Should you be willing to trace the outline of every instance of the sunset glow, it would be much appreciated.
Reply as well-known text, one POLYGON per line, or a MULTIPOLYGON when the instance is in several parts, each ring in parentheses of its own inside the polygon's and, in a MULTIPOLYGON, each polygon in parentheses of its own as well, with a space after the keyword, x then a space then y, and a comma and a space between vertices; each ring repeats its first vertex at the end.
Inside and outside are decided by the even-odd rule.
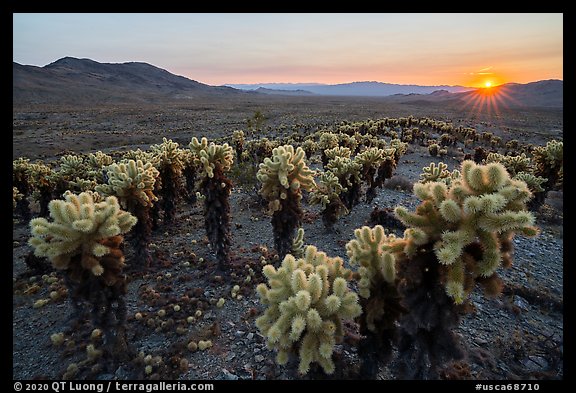
POLYGON ((100 62, 118 63, 136 61, 145 62, 200 82, 212 85, 235 83, 347 83, 357 81, 377 81, 396 84, 439 85, 460 85, 470 87, 495 87, 509 82, 524 83, 547 79, 563 79, 563 14, 559 13, 394 14, 380 13, 365 14, 359 13, 310 14, 304 13, 176 14, 50 13, 38 14, 14 13, 13 18, 13 61, 29 65, 44 66, 66 56, 91 59, 100 62))

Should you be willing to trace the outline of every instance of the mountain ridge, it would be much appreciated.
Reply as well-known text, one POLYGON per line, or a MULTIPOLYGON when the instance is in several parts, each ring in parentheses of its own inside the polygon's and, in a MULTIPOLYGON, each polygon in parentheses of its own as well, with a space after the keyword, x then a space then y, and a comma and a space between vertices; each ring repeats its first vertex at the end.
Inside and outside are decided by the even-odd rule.
MULTIPOLYGON (((457 86, 440 85, 436 86, 401 85, 375 81, 359 81, 334 85, 326 85, 318 83, 290 83, 246 84, 211 86, 173 73, 145 62, 103 63, 85 58, 64 57, 42 67, 20 64, 13 61, 13 102, 18 103, 42 103, 147 102, 160 99, 185 99, 208 96, 216 97, 221 96, 287 95, 305 97, 324 96, 376 97, 399 102, 414 103, 418 101, 437 103, 446 103, 472 100, 484 90, 457 86), (232 86, 261 86, 251 90, 242 90, 232 86)), ((510 105, 517 106, 563 107, 563 80, 552 79, 523 84, 511 83, 491 88, 503 92, 502 97, 508 99, 510 105)))

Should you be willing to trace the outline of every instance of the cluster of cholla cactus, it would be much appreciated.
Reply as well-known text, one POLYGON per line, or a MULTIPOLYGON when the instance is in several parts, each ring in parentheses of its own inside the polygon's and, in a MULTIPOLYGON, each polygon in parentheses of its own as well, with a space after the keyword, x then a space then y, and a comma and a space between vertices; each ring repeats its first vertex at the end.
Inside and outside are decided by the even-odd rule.
POLYGON ((100 202, 95 202, 92 192, 84 192, 78 195, 69 192, 64 195, 65 200, 52 200, 49 205, 51 222, 45 218, 34 218, 30 222, 32 236, 29 241, 37 256, 49 258, 54 268, 64 271, 70 298, 76 314, 80 318, 89 308, 94 325, 104 332, 106 340, 105 350, 115 360, 125 360, 128 355, 124 324, 126 317, 126 305, 123 297, 126 292, 126 279, 122 272, 124 265, 124 257, 121 249, 122 235, 130 230, 138 220, 129 213, 122 211, 116 197, 111 196, 100 202))
POLYGON ((197 202, 196 187, 197 168, 193 153, 189 150, 182 150, 182 160, 184 164, 183 174, 185 181, 185 197, 187 201, 190 205, 194 205, 197 202))
POLYGON ((51 167, 38 161, 37 163, 30 164, 29 169, 29 177, 34 187, 34 190, 32 194, 34 200, 38 201, 40 208, 39 216, 43 217, 47 217, 49 213, 48 206, 49 202, 52 200, 54 187, 55 187, 54 172, 51 167))
POLYGON ((107 184, 95 186, 97 191, 105 195, 114 195, 120 200, 121 206, 137 218, 137 222, 132 232, 132 242, 135 254, 134 260, 139 268, 150 267, 152 259, 148 249, 148 244, 151 238, 152 226, 150 212, 152 206, 158 199, 153 192, 155 183, 159 176, 159 171, 150 163, 144 163, 140 160, 130 160, 117 164, 108 165, 106 173, 107 184))
POLYGON ((281 259, 289 253, 291 248, 291 243, 297 228, 301 226, 303 212, 300 203, 302 196, 302 190, 310 191, 315 187, 314 172, 308 168, 304 158, 305 152, 299 147, 295 149, 292 145, 284 145, 273 149, 271 158, 266 158, 261 165, 256 177, 263 184, 259 192, 268 202, 269 210, 272 214, 272 223, 276 250, 281 259))
POLYGON ((320 204, 323 209, 321 214, 324 225, 327 229, 332 230, 339 217, 348 213, 348 209, 344 205, 340 197, 344 190, 337 177, 331 171, 327 171, 321 173, 318 179, 317 186, 311 191, 309 201, 310 204, 320 204))
POLYGON ((229 253, 231 241, 230 234, 230 210, 229 197, 232 187, 232 182, 224 175, 231 169, 233 162, 233 149, 227 143, 220 145, 209 143, 205 137, 200 140, 194 137, 189 145, 193 153, 195 164, 199 170, 202 179, 200 184, 201 192, 204 196, 205 210, 205 226, 210 243, 216 254, 220 270, 228 268, 230 260, 229 253))
POLYGON ((363 312, 360 322, 360 332, 365 338, 359 343, 359 354, 362 359, 361 375, 365 378, 374 378, 378 371, 378 364, 388 362, 392 354, 393 345, 397 338, 397 321, 405 310, 400 304, 400 298, 396 286, 396 262, 390 251, 390 246, 396 239, 395 234, 387 235, 380 224, 372 228, 365 226, 354 231, 355 238, 347 243, 346 247, 351 266, 359 266, 357 271, 359 291, 363 312))
POLYGON ((256 326, 266 338, 268 347, 277 351, 276 362, 284 366, 289 360, 290 354, 297 353, 299 357, 298 371, 302 374, 308 374, 312 363, 318 363, 326 374, 332 374, 336 369, 332 358, 335 344, 342 341, 344 335, 343 320, 353 319, 362 313, 357 295, 349 289, 348 284, 352 272, 344 267, 343 261, 340 257, 332 258, 319 251, 313 246, 307 246, 304 257, 296 259, 288 253, 278 269, 271 265, 266 265, 262 270, 268 281, 268 285, 262 283, 257 286, 257 291, 263 304, 267 306, 265 313, 256 319, 256 326))
POLYGON ((537 229, 533 226, 534 218, 526 209, 526 203, 532 195, 524 182, 512 179, 500 163, 492 163, 484 166, 478 165, 471 161, 463 161, 461 168, 461 176, 447 185, 443 182, 415 183, 413 192, 422 202, 413 213, 402 207, 395 208, 396 216, 408 227, 403 238, 388 238, 385 251, 396 264, 399 294, 402 298, 401 304, 407 311, 399 320, 400 332, 399 351, 406 376, 419 378, 435 376, 439 367, 444 361, 460 358, 463 354, 453 330, 459 322, 460 315, 466 308, 468 295, 473 289, 476 283, 480 284, 488 295, 498 295, 503 287, 496 270, 501 266, 508 267, 512 264, 513 236, 518 233, 528 236, 537 235, 537 229))
POLYGON ((164 214, 164 224, 170 224, 174 222, 176 214, 176 207, 182 193, 183 188, 182 179, 182 174, 184 167, 184 159, 183 150, 179 148, 179 144, 163 137, 163 143, 151 146, 152 152, 156 161, 156 165, 159 171, 161 180, 160 201, 164 214))

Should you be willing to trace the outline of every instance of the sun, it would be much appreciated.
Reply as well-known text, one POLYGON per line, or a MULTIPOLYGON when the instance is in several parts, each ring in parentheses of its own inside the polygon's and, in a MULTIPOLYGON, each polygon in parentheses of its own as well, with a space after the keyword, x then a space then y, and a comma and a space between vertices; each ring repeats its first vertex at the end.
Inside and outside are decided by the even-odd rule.
POLYGON ((486 81, 484 84, 485 88, 490 88, 492 86, 492 82, 490 81, 486 81))

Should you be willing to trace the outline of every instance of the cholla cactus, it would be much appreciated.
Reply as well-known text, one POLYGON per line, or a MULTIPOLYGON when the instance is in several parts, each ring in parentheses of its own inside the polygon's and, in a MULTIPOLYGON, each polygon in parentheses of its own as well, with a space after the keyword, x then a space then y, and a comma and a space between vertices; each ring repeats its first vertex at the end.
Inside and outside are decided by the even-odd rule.
POLYGON ((184 165, 183 174, 186 182, 185 189, 185 197, 187 201, 190 205, 194 205, 197 201, 196 190, 196 179, 198 170, 195 159, 195 155, 192 151, 188 150, 183 150, 183 157, 184 165))
POLYGON ((530 191, 533 195, 537 193, 545 191, 542 185, 547 179, 542 177, 536 176, 531 173, 527 172, 517 172, 513 179, 521 181, 525 183, 530 191))
POLYGON ((343 188, 340 198, 348 210, 352 210, 353 206, 359 203, 361 191, 361 187, 360 172, 362 168, 360 163, 355 160, 345 157, 337 156, 330 160, 326 166, 326 169, 332 172, 338 179, 343 188))
POLYGON ((49 213, 48 209, 48 205, 52 198, 52 194, 55 187, 55 182, 53 176, 53 171, 51 167, 40 162, 29 165, 29 177, 34 187, 32 197, 39 202, 40 208, 40 217, 47 217, 49 213))
POLYGON ((345 268, 341 257, 332 258, 319 251, 313 246, 307 246, 304 258, 296 259, 289 254, 284 258, 281 267, 276 269, 271 265, 266 265, 262 270, 268 281, 268 285, 261 283, 256 288, 262 303, 268 307, 263 315, 256 319, 256 326, 266 338, 268 347, 278 351, 276 358, 277 363, 283 365, 288 362, 290 353, 299 352, 299 371, 302 375, 308 373, 311 363, 317 362, 328 375, 336 371, 332 356, 335 344, 341 341, 343 337, 342 320, 354 318, 361 314, 357 295, 348 288, 347 282, 351 276, 351 272, 345 268))
POLYGON ((13 187, 13 209, 15 210, 17 206, 17 202, 23 197, 23 194, 20 193, 16 187, 13 187))
POLYGON ((423 172, 420 176, 420 183, 436 182, 439 181, 444 183, 450 185, 452 181, 458 179, 460 176, 460 172, 456 169, 451 172, 447 170, 448 166, 442 162, 439 162, 437 166, 433 161, 429 166, 423 168, 423 172))
POLYGON ((296 150, 292 145, 283 145, 272 150, 272 158, 267 158, 259 166, 257 177, 262 184, 260 194, 269 202, 268 206, 273 215, 272 222, 276 249, 281 259, 290 252, 291 241, 297 228, 301 225, 302 217, 302 211, 300 206, 301 190, 311 190, 315 185, 313 176, 314 172, 309 169, 304 159, 305 153, 299 146, 296 150))
POLYGON ((154 184, 160 172, 150 163, 145 164, 141 161, 127 160, 129 161, 111 165, 106 168, 108 181, 107 184, 96 187, 96 191, 100 192, 106 195, 114 195, 119 198, 124 208, 128 208, 132 212, 132 205, 141 205, 149 208, 158 198, 153 194, 154 184))
POLYGON ((182 172, 184 168, 184 163, 183 150, 178 147, 178 143, 163 138, 163 144, 151 145, 151 150, 155 157, 157 167, 159 171, 162 184, 161 192, 161 202, 164 213, 164 223, 169 224, 174 222, 176 213, 176 207, 183 189, 182 180, 182 172))
POLYGON ((374 377, 378 369, 375 359, 385 363, 390 359, 392 352, 392 345, 397 336, 396 322, 404 311, 400 303, 400 297, 396 288, 396 259, 391 252, 403 245, 401 239, 397 239, 394 234, 386 235, 383 227, 378 225, 373 228, 365 226, 354 231, 355 238, 347 243, 346 247, 351 266, 359 265, 357 274, 358 278, 359 293, 362 298, 363 315, 360 321, 360 333, 365 336, 359 346, 359 353, 363 361, 361 371, 364 377, 374 377))
POLYGON ((233 132, 232 139, 232 143, 234 146, 236 152, 237 162, 239 162, 242 160, 242 156, 244 148, 244 141, 245 143, 244 133, 242 130, 238 130, 233 132))
POLYGON ((229 254, 231 241, 230 236, 230 210, 229 197, 232 187, 232 183, 224 174, 231 169, 233 162, 233 150, 228 144, 220 145, 209 143, 205 137, 200 141, 194 137, 189 146, 193 153, 195 166, 200 169, 201 181, 200 187, 204 196, 205 212, 205 225, 208 238, 212 247, 215 251, 220 269, 227 269, 230 261, 229 254))
POLYGON ((428 149, 430 156, 434 157, 438 156, 440 147, 439 146, 437 143, 433 143, 428 146, 428 149))
POLYGON ((366 201, 370 203, 376 195, 376 189, 377 185, 376 178, 377 171, 385 159, 384 149, 375 148, 368 148, 356 156, 355 159, 361 166, 361 177, 367 182, 368 186, 366 194, 366 201))
POLYGON ((323 208, 322 215, 323 223, 327 229, 332 229, 338 218, 342 215, 347 213, 348 211, 342 202, 340 196, 344 189, 335 175, 331 171, 321 173, 316 187, 311 191, 309 201, 310 204, 321 204, 323 208))
POLYGON ((331 160, 337 157, 339 157, 350 158, 352 153, 350 149, 346 147, 342 147, 338 146, 333 148, 324 150, 324 153, 328 160, 331 160))
POLYGON ((108 197, 103 202, 95 203, 90 193, 77 194, 65 193, 65 200, 54 200, 49 203, 51 222, 44 218, 37 218, 30 221, 32 236, 28 243, 35 249, 35 255, 48 257, 56 269, 64 270, 69 294, 76 314, 82 314, 91 308, 93 322, 96 327, 102 329, 106 338, 105 349, 114 360, 125 361, 128 357, 124 323, 126 318, 126 307, 123 296, 126 292, 126 279, 122 272, 124 258, 121 248, 122 238, 121 234, 128 232, 136 222, 136 218, 130 214, 121 210, 116 197, 108 197), (85 301, 90 306, 86 308, 85 301))
POLYGON ((326 150, 334 148, 338 146, 339 140, 337 135, 333 133, 329 132, 321 132, 319 139, 318 146, 321 152, 321 160, 324 168, 328 164, 329 159, 326 154, 326 150))
POLYGON ((95 190, 105 195, 113 195, 118 197, 123 207, 136 216, 138 221, 133 231, 132 243, 135 253, 135 259, 140 267, 149 267, 151 263, 151 257, 147 247, 150 241, 152 229, 150 210, 153 205, 158 199, 153 192, 156 179, 159 177, 159 171, 150 163, 145 164, 141 161, 128 160, 130 161, 110 165, 107 169, 107 173, 108 183, 104 185, 98 185, 95 190))
POLYGON ((395 208, 396 216, 408 227, 403 238, 390 244, 389 252, 396 262, 399 283, 398 290, 403 299, 402 304, 408 311, 400 320, 400 327, 403 332, 399 347, 405 366, 413 371, 410 377, 425 377, 429 371, 435 373, 440 362, 461 357, 462 351, 452 330, 457 325, 468 295, 476 282, 483 286, 488 295, 497 295, 501 289, 501 282, 495 271, 502 265, 506 268, 512 264, 513 237, 516 232, 530 237, 537 234, 537 229, 533 226, 534 218, 526 209, 526 203, 532 196, 525 183, 511 178, 501 164, 496 163, 480 166, 471 161, 463 161, 461 168, 461 177, 448 186, 443 182, 415 183, 413 192, 422 202, 413 214, 403 207, 395 208), (430 361, 430 370, 424 363, 426 356, 430 361), (413 364, 414 355, 423 362, 413 364), (427 343, 438 343, 430 348, 427 343))
POLYGON ((304 241, 304 237, 305 233, 304 228, 300 227, 297 231, 296 235, 292 241, 292 249, 290 254, 296 258, 302 258, 304 255, 305 248, 304 241))
POLYGON ((30 164, 29 159, 20 157, 16 160, 14 160, 12 170, 13 186, 17 188, 22 197, 16 201, 17 205, 16 210, 22 217, 23 219, 28 220, 31 216, 29 202, 27 198, 32 192, 33 186, 29 177, 29 168, 30 164))
POLYGON ((518 156, 508 156, 497 153, 489 153, 484 161, 487 163, 498 162, 502 164, 506 169, 510 176, 514 176, 520 172, 527 172, 531 171, 532 164, 530 158, 528 158, 524 152, 518 156))
POLYGON ((301 145, 302 148, 305 152, 308 159, 318 150, 318 144, 312 139, 306 139, 301 145))
POLYGON ((554 140, 546 143, 546 146, 540 146, 535 148, 532 152, 533 156, 534 167, 533 174, 536 176, 548 179, 541 185, 544 191, 535 194, 533 206, 534 209, 540 206, 544 201, 548 192, 557 188, 562 188, 563 176, 563 142, 554 140))
POLYGON ((108 197, 104 202, 94 203, 92 196, 88 193, 82 193, 78 195, 67 193, 64 200, 54 200, 49 203, 50 216, 55 221, 51 222, 44 218, 37 218, 30 221, 30 225, 33 237, 29 241, 30 245, 35 248, 35 255, 48 257, 55 268, 64 270, 69 269, 80 278, 82 269, 88 270, 95 276, 102 276, 111 286, 115 281, 116 277, 106 270, 102 263, 102 258, 109 254, 113 249, 103 244, 107 239, 128 232, 136 222, 136 218, 130 214, 121 210, 116 197, 108 197), (73 258, 80 255, 80 260, 73 258))

